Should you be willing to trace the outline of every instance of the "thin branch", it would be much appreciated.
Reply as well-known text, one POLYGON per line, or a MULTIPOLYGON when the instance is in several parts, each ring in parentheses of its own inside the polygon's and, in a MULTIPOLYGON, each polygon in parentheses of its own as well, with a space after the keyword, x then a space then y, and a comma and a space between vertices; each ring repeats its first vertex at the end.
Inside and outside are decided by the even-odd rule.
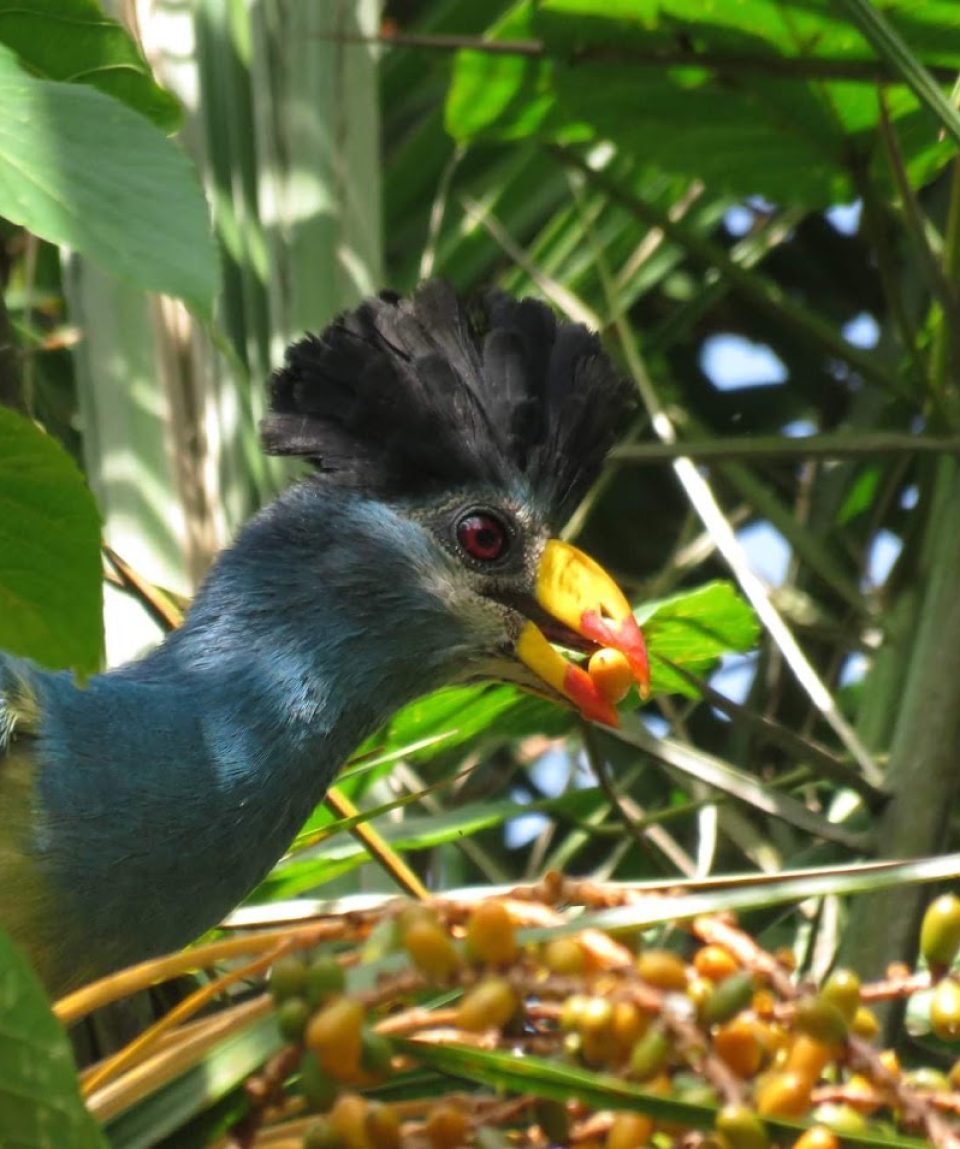
POLYGON ((608 762, 597 742, 596 731, 587 723, 581 722, 582 741, 588 763, 612 809, 619 817, 620 824, 644 855, 649 855, 651 846, 655 846, 686 878, 694 876, 696 868, 692 859, 667 830, 655 820, 648 821, 646 811, 640 809, 636 804, 619 793, 614 783, 608 762))
MULTIPOLYGON (((403 859, 386 841, 372 825, 366 822, 360 822, 351 827, 350 832, 395 880, 399 886, 414 898, 425 900, 430 897, 429 891, 403 859)), ((354 818, 361 812, 338 786, 332 786, 325 796, 324 802, 338 818, 354 818)))
POLYGON ((946 276, 930 246, 925 225, 924 214, 909 179, 901 147, 890 114, 885 90, 881 88, 878 94, 880 116, 879 123, 880 135, 885 147, 889 167, 902 204, 903 219, 929 290, 943 309, 953 331, 960 331, 960 302, 954 285, 946 276))
MULTIPOLYGON (((853 758, 867 780, 874 786, 881 785, 881 775, 870 753, 842 713, 833 697, 773 602, 763 582, 753 570, 742 547, 710 486, 688 455, 684 454, 674 460, 673 469, 689 501, 715 540, 719 551, 731 569, 741 588, 802 688, 853 758)), ((677 429, 660 401, 633 334, 612 293, 610 278, 598 248, 596 261, 612 315, 612 321, 628 367, 656 435, 665 442, 677 443, 677 429)), ((575 167, 589 177, 596 174, 580 157, 557 148, 550 148, 562 158, 569 153, 575 167)), ((607 181, 621 200, 632 201, 617 185, 607 181)), ((677 227, 668 220, 660 224, 668 234, 677 227)), ((744 274, 724 255, 724 259, 738 275, 744 274)))
POLYGON ((710 684, 671 660, 665 660, 672 670, 698 690, 705 702, 727 715, 737 722, 750 726, 768 743, 776 745, 799 761, 806 759, 816 773, 858 793, 869 807, 874 810, 882 808, 890 797, 889 792, 867 780, 846 762, 838 758, 820 743, 796 733, 791 729, 762 715, 716 691, 710 684))
POLYGON ((18 347, 5 303, 2 284, 0 284, 0 404, 24 412, 25 408, 23 398, 18 347))
MULTIPOLYGON (((769 53, 702 51, 676 43, 668 47, 646 48, 634 45, 595 44, 577 48, 568 53, 553 50, 541 40, 491 40, 468 35, 395 33, 378 36, 343 34, 322 35, 319 39, 347 43, 452 53, 464 50, 488 55, 561 60, 568 64, 589 63, 619 63, 658 68, 685 66, 711 69, 719 73, 768 75, 806 80, 848 80, 875 83, 906 82, 895 68, 882 61, 819 57, 793 57, 769 53)), ((926 70, 931 76, 944 82, 953 82, 956 72, 948 66, 930 65, 926 70)))
POLYGON ((956 78, 955 72, 948 77, 936 75, 933 69, 926 67, 912 51, 896 29, 870 0, 832 0, 832 5, 847 16, 877 52, 897 81, 908 85, 917 97, 937 118, 954 140, 960 143, 960 116, 937 85, 936 79, 952 84, 956 78))
MULTIPOLYGON (((946 232, 942 257, 944 275, 948 282, 954 283, 960 270, 960 156, 952 161, 951 167, 949 201, 946 232)), ((956 345, 957 331, 950 326, 947 315, 943 314, 935 329, 931 359, 931 383, 936 396, 944 393, 947 375, 947 367, 957 354, 956 345)))
POLYGON ((865 378, 893 392, 898 390, 898 380, 889 373, 877 357, 848 343, 834 327, 819 316, 797 305, 779 285, 739 266, 721 246, 674 222, 665 211, 631 193, 605 173, 594 169, 584 157, 568 147, 548 145, 546 150, 564 165, 582 173, 589 183, 605 192, 608 197, 646 225, 661 228, 670 240, 679 245, 694 261, 713 268, 757 308, 783 325, 791 327, 805 338, 815 340, 827 354, 845 361, 865 378))
POLYGON ((761 461, 804 461, 812 459, 842 459, 925 454, 960 454, 960 436, 940 437, 880 432, 857 434, 817 434, 797 437, 775 436, 741 436, 699 441, 655 442, 623 445, 614 449, 609 457, 619 463, 634 465, 658 465, 670 462, 680 457, 688 457, 700 462, 761 461))

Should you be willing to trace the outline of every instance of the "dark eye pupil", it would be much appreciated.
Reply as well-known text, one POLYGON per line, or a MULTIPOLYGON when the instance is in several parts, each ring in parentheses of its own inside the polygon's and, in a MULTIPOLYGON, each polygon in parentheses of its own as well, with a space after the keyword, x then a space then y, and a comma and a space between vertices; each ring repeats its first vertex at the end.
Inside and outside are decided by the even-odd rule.
POLYGON ((458 524, 457 535, 459 543, 470 556, 481 561, 492 561, 500 557, 504 551, 507 540, 505 530, 498 521, 489 516, 476 514, 467 516, 458 524))

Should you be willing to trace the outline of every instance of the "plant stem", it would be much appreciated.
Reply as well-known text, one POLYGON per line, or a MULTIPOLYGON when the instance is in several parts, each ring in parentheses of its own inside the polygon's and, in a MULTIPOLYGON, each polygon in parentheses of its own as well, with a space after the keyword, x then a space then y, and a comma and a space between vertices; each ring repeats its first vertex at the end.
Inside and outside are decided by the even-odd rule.
POLYGON ((629 444, 615 448, 609 457, 621 464, 636 465, 661 465, 683 456, 702 462, 762 461, 785 462, 815 459, 873 458, 884 456, 931 454, 960 454, 960 436, 938 437, 892 432, 818 434, 794 437, 780 435, 728 437, 702 440, 682 440, 674 443, 656 442, 629 444))
MULTIPOLYGON (((908 666, 903 668, 898 715, 892 743, 886 786, 893 795, 880 820, 877 839, 886 857, 897 859, 933 855, 943 849, 960 782, 956 761, 960 737, 960 581, 960 532, 944 528, 960 514, 960 467, 955 459, 941 459, 927 521, 926 560, 919 561, 923 606, 908 666)), ((867 896, 854 905, 851 923, 847 931, 844 959, 868 977, 894 960, 911 960, 915 954, 924 894, 906 886, 867 896)))

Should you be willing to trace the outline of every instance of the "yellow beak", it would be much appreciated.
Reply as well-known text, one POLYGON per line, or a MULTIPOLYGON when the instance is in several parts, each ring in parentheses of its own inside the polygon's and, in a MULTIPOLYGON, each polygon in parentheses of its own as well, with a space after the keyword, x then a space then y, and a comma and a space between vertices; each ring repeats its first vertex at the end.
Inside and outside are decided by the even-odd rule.
MULTIPOLYGON (((538 567, 535 594, 536 601, 549 615, 578 636, 602 647, 616 649, 627 659, 642 697, 649 696, 649 663, 643 634, 623 593, 605 570, 586 554, 570 544, 551 539, 546 545, 538 567)), ((612 726, 618 725, 617 713, 611 703, 602 695, 586 670, 562 657, 533 622, 526 622, 515 647, 516 656, 543 681, 574 704, 584 717, 612 726)))

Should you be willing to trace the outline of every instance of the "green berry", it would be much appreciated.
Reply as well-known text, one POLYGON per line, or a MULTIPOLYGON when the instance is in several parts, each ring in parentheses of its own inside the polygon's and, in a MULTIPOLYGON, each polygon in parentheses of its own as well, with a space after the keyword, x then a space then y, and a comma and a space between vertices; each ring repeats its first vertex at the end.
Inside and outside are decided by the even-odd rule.
POLYGON ((667 1036, 660 1028, 653 1026, 636 1042, 631 1053, 628 1066, 628 1077, 638 1081, 645 1081, 655 1077, 666 1064, 670 1053, 670 1046, 667 1036))
POLYGON ((750 1005, 753 997, 754 985, 752 974, 745 972, 730 975, 717 985, 705 1000, 701 1010, 702 1021, 708 1026, 724 1024, 750 1005))
POLYGON ((331 998, 343 992, 345 985, 345 976, 342 966, 332 956, 320 954, 313 958, 305 972, 305 988, 307 999, 312 1006, 316 1007, 322 1005, 331 998))
POLYGON ((314 1053, 306 1051, 300 1061, 301 1091, 311 1107, 321 1112, 329 1110, 338 1095, 339 1085, 326 1071, 314 1053))
POLYGON ((848 1024, 852 1022, 861 1004, 861 985, 859 977, 855 972, 845 969, 836 969, 824 984, 819 994, 820 998, 829 1001, 840 1010, 848 1024))
POLYGON ((935 975, 939 975, 951 967, 960 947, 960 900, 954 894, 946 894, 936 899, 928 906, 921 925, 920 942, 921 953, 935 975))
POLYGON ((717 1115, 715 1125, 718 1132, 724 1135, 727 1142, 735 1149, 768 1149, 769 1137, 765 1124, 754 1111, 745 1105, 733 1103, 723 1107, 717 1115))
POLYGON ((830 1046, 836 1045, 845 1040, 848 1030, 847 1020, 837 1005, 822 996, 808 996, 798 1000, 795 1006, 794 1017, 794 1026, 797 1031, 805 1034, 817 1041, 830 1046))
POLYGON ((934 1033, 940 1040, 951 1042, 960 1040, 960 984, 947 977, 938 983, 934 990, 930 1005, 930 1022, 934 1033))
POLYGON ((307 1023, 311 1015, 310 1007, 304 999, 299 997, 290 997, 280 1002, 277 1007, 277 1019, 280 1032, 288 1042, 297 1042, 301 1041, 307 1023))
POLYGON ((379 1076, 386 1075, 390 1070, 394 1050, 391 1041, 385 1036, 369 1030, 364 1030, 361 1040, 361 1048, 360 1063, 362 1068, 368 1072, 379 1076))
POLYGON ((343 1149, 343 1141, 328 1118, 320 1118, 309 1125, 305 1131, 302 1144, 302 1149, 343 1149))
POLYGON ((299 996, 303 993, 306 981, 307 967, 302 955, 290 953, 280 957, 274 964, 271 969, 269 981, 269 990, 275 1001, 279 1002, 287 998, 299 996))

